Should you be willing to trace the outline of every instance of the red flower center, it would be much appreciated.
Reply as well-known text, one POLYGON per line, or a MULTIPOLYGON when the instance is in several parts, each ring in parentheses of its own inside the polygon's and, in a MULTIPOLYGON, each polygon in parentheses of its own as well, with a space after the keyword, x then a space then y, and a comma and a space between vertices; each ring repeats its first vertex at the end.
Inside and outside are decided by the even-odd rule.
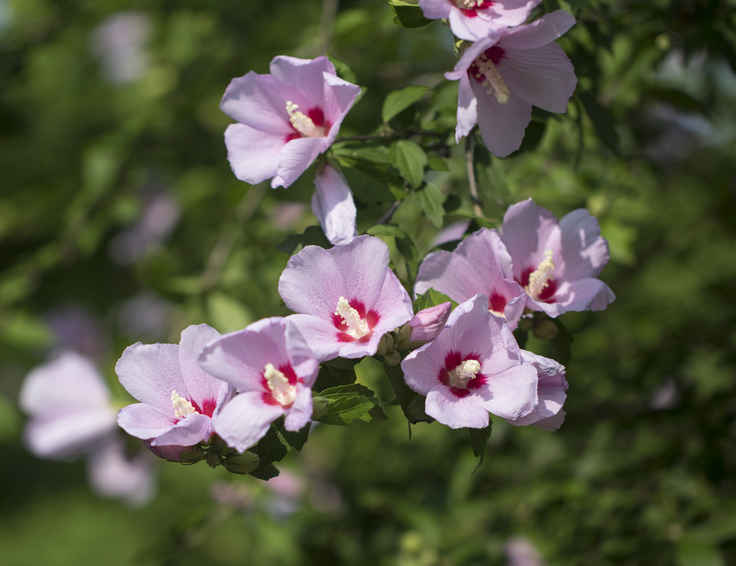
POLYGON ((507 304, 507 299, 495 291, 493 291, 489 298, 489 310, 496 314, 503 315, 507 304))
POLYGON ((296 384, 304 381, 299 379, 290 363, 280 365, 276 370, 271 364, 267 364, 266 368, 261 372, 261 384, 264 390, 262 394, 262 398, 263 402, 269 405, 281 406, 288 409, 293 403, 293 399, 296 394, 296 384))
POLYGON ((494 2, 491 0, 454 0, 454 4, 461 10, 466 17, 473 18, 477 16, 479 10, 483 10, 493 6, 494 2))
MULTIPOLYGON (((302 118, 310 120, 312 124, 306 123, 307 128, 313 127, 322 130, 326 134, 331 128, 331 124, 325 117, 323 109, 317 106, 315 106, 308 110, 306 114, 302 118)), ((294 139, 298 139, 302 137, 307 137, 306 134, 296 128, 294 124, 293 116, 290 116, 290 126, 292 131, 284 137, 286 143, 294 139)), ((299 124, 298 119, 295 123, 299 124)))
MULTIPOLYGON (((555 295, 559 287, 559 284, 557 280, 553 278, 549 278, 546 283, 546 286, 541 290, 535 299, 547 303, 556 303, 555 295)), ((521 274, 520 278, 516 279, 519 284, 526 289, 528 288, 531 274, 537 269, 533 267, 528 267, 521 274)))
POLYGON ((487 377, 479 371, 480 363, 480 355, 473 353, 463 356, 459 351, 451 351, 446 355, 444 367, 439 370, 438 379, 441 383, 449 388, 452 394, 459 398, 467 397, 474 390, 479 388, 487 383, 487 377), (474 361, 478 364, 468 364, 469 361, 474 361))
POLYGON ((350 308, 346 309, 341 296, 341 301, 338 302, 338 312, 332 313, 331 318, 333 324, 338 331, 337 338, 339 342, 352 342, 356 341, 364 343, 370 340, 374 327, 378 324, 380 317, 379 313, 374 310, 366 310, 365 304, 356 298, 353 298, 347 302, 350 308))

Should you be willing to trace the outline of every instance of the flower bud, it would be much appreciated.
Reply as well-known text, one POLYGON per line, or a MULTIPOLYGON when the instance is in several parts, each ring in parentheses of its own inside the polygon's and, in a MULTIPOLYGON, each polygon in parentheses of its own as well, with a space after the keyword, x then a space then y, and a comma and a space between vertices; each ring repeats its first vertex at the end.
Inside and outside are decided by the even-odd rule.
POLYGON ((421 310, 413 318, 408 324, 412 328, 411 337, 411 342, 416 343, 424 343, 433 340, 440 332, 443 328, 449 316, 451 309, 451 302, 446 302, 441 304, 421 310))

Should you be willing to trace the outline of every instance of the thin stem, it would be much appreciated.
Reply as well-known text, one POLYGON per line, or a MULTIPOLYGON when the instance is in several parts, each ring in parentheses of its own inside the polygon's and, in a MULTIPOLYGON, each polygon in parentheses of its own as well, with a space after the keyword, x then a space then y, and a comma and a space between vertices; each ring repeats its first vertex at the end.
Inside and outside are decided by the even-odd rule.
POLYGON ((465 145, 466 169, 470 193, 474 208, 474 212, 476 216, 483 216, 483 211, 481 207, 481 202, 479 197, 474 167, 474 149, 475 143, 473 135, 467 135, 465 145))
POLYGON ((216 285, 227 260, 240 235, 242 226, 255 212, 266 191, 266 185, 262 183, 246 192, 236 207, 232 223, 225 224, 219 237, 208 258, 206 268, 200 280, 201 291, 207 291, 216 285))
POLYGON ((334 24, 338 9, 338 0, 323 0, 322 6, 321 25, 321 52, 326 55, 329 49, 331 41, 334 24))
POLYGON ((391 206, 387 212, 379 219, 378 224, 387 224, 391 219, 393 215, 400 206, 401 201, 396 200, 391 206))

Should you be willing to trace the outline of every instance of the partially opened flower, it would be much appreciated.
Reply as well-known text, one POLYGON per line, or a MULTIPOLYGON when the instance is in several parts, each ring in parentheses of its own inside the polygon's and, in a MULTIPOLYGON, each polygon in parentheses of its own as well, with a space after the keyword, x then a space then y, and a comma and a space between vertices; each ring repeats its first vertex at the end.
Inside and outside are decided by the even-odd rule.
POLYGON ((20 406, 30 417, 25 432, 25 442, 31 452, 40 457, 49 458, 69 458, 92 450, 115 430, 116 411, 111 404, 108 390, 102 378, 93 365, 81 355, 71 352, 65 352, 56 359, 31 371, 24 382, 20 394, 20 406))
POLYGON ((556 317, 567 311, 604 310, 616 297, 609 287, 596 277, 609 260, 608 244, 600 234, 600 228, 596 219, 583 209, 577 209, 564 216, 559 223, 553 214, 529 199, 510 206, 505 214, 502 229, 502 238, 512 259, 514 277, 526 292, 526 307, 556 317))
POLYGON ((353 198, 352 193, 342 173, 330 165, 326 165, 317 174, 315 178, 316 189, 311 202, 313 211, 319 220, 326 237, 334 245, 349 243, 357 234, 356 225, 356 217, 357 213, 353 198))
POLYGON ((456 141, 467 135, 477 123, 485 144, 494 155, 504 157, 520 148, 525 130, 531 119, 532 105, 551 112, 565 113, 571 96, 575 89, 577 81, 572 64, 563 51, 554 41, 575 24, 574 16, 560 10, 548 14, 530 24, 497 31, 471 45, 464 53, 453 71, 445 74, 448 80, 459 80, 459 89, 456 134, 456 141))
POLYGON ((521 352, 508 326, 488 311, 488 297, 479 295, 458 306, 452 313, 444 330, 431 342, 410 353, 401 364, 405 380, 409 387, 425 397, 425 412, 441 423, 453 428, 485 428, 489 422, 489 412, 506 419, 515 420, 530 414, 536 405, 538 380, 536 367, 522 360, 521 352))
POLYGON ((222 110, 239 123, 229 126, 224 134, 230 163, 237 178, 252 184, 272 178, 271 187, 288 187, 309 167, 311 163, 333 143, 343 120, 359 93, 360 88, 339 78, 332 63, 324 56, 310 60, 278 55, 270 63, 270 74, 257 74, 253 72, 232 80, 225 92, 221 104, 222 110))
POLYGON ((497 232, 483 228, 472 234, 462 241, 454 252, 440 251, 430 253, 420 265, 415 286, 415 293, 420 295, 433 288, 459 303, 463 302, 479 294, 489 297, 488 308, 494 315, 503 319, 514 329, 523 311, 525 304, 524 291, 514 279, 511 258, 497 232))
POLYGON ((135 344, 127 348, 117 363, 115 369, 120 382, 130 394, 141 402, 124 407, 118 414, 118 425, 130 435, 149 441, 154 453, 158 447, 189 447, 208 440, 213 433, 212 418, 228 398, 230 393, 228 384, 219 380, 205 372, 198 364, 197 358, 204 345, 218 337, 219 333, 207 324, 188 326, 182 333, 179 345, 173 344, 135 344))
POLYGON ((408 324, 411 329, 410 340, 413 343, 422 343, 431 341, 442 331, 449 316, 451 311, 451 302, 445 302, 438 305, 421 310, 410 320, 408 324))
POLYGON ((519 25, 525 21, 534 7, 539 4, 541 0, 419 0, 419 5, 422 9, 425 17, 429 19, 447 19, 454 35, 462 39, 473 41, 484 38, 491 32, 501 28, 519 25))
POLYGON ((243 330, 225 335, 209 343, 201 352, 199 359, 200 365, 208 372, 233 385, 239 393, 225 405, 215 419, 215 430, 229 445, 241 452, 256 444, 267 432, 271 423, 281 416, 285 416, 284 427, 290 431, 299 430, 310 421, 312 413, 312 401, 311 388, 317 376, 319 365, 315 357, 297 328, 287 319, 280 317, 272 317, 253 323, 243 330))
POLYGON ((279 280, 279 292, 288 307, 299 314, 288 317, 297 325, 312 349, 321 361, 337 357, 356 358, 375 354, 382 336, 409 321, 413 314, 411 298, 389 267, 389 249, 382 240, 369 236, 359 236, 349 243, 326 250, 317 246, 307 246, 290 259, 279 280))
POLYGON ((105 443, 92 453, 88 460, 88 474, 90 483, 94 491, 102 496, 122 498, 132 505, 142 505, 151 499, 155 492, 155 479, 153 465, 153 456, 146 451, 131 457, 126 454, 123 441, 119 438, 111 437, 109 441, 105 443))
POLYGON ((510 423, 517 426, 533 425, 546 429, 559 429, 565 418, 565 412, 562 408, 566 398, 566 392, 568 388, 565 367, 552 359, 537 355, 522 349, 521 354, 523 362, 534 365, 538 374, 538 403, 530 413, 516 419, 509 419, 510 423))

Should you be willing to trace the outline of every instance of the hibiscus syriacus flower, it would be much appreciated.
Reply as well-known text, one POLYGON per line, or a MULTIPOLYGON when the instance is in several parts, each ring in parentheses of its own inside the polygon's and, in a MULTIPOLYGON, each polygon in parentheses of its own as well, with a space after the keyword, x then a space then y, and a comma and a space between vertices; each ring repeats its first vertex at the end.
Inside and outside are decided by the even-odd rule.
POLYGON ((389 267, 389 249, 382 240, 370 236, 359 236, 349 243, 326 250, 317 246, 307 246, 290 259, 279 280, 279 292, 288 307, 299 314, 288 316, 298 327, 312 349, 321 361, 337 357, 358 358, 375 354, 382 336, 409 321, 413 317, 412 303, 408 294, 389 267))
POLYGON ((489 412, 506 419, 515 420, 529 415, 537 404, 538 377, 536 368, 522 359, 521 352, 508 326, 488 311, 488 297, 479 295, 458 306, 452 313, 444 330, 431 342, 410 353, 400 364, 408 387, 425 397, 425 412, 439 422, 453 428, 485 428, 489 422, 489 412))
POLYGON ((92 450, 115 430, 116 412, 111 403, 109 393, 102 377, 87 359, 73 352, 65 352, 56 359, 31 371, 24 382, 20 394, 20 406, 30 417, 25 432, 25 441, 30 451, 42 458, 69 458, 92 450))
POLYGON ((514 277, 526 292, 526 307, 556 317, 567 311, 603 310, 615 299, 615 295, 605 283, 596 278, 609 259, 608 243, 600 234, 600 228, 596 219, 583 209, 577 209, 565 215, 559 223, 553 214, 529 199, 510 206, 505 214, 502 229, 502 238, 511 257, 514 277))
POLYGON ((228 159, 237 178, 252 184, 272 178, 271 187, 288 187, 308 168, 318 155, 326 151, 336 138, 342 121, 360 92, 360 88, 339 78, 332 63, 324 56, 310 60, 278 55, 270 63, 270 74, 258 74, 251 72, 230 82, 221 102, 221 109, 238 122, 229 126, 225 133, 228 159))
POLYGON ((215 418, 214 426, 217 433, 230 446, 241 452, 256 444, 267 432, 271 423, 281 416, 285 416, 284 427, 290 431, 299 430, 310 421, 312 413, 312 401, 311 388, 318 374, 319 364, 296 327, 287 318, 273 317, 256 322, 243 330, 225 335, 209 343, 201 352, 199 359, 200 365, 208 372, 233 385, 239 393, 225 405, 215 418))
POLYGON ((574 16, 560 10, 548 14, 530 24, 497 31, 471 45, 464 53, 453 71, 445 74, 448 80, 459 80, 459 89, 456 134, 456 141, 467 135, 477 123, 485 144, 494 155, 504 157, 520 148, 525 130, 531 119, 532 105, 554 113, 566 113, 568 101, 575 89, 577 81, 572 64, 563 51, 554 41, 575 24, 574 16))
POLYGON ((478 294, 489 297, 488 310, 496 316, 502 318, 514 329, 524 309, 525 303, 524 289, 513 279, 512 260, 497 232, 483 228, 469 236, 459 244, 454 252, 440 251, 430 253, 420 265, 415 286, 415 293, 420 295, 432 288, 446 295, 458 303, 463 302, 478 294))
POLYGON ((149 441, 154 452, 168 459, 176 459, 180 449, 208 441, 213 431, 211 420, 228 398, 230 393, 228 384, 213 377, 200 368, 197 358, 204 345, 220 336, 217 331, 205 324, 188 326, 182 333, 180 344, 134 344, 126 349, 117 363, 115 369, 120 382, 130 394, 141 402, 124 407, 118 414, 118 425, 130 435, 149 441))
POLYGON ((484 38, 491 32, 500 28, 516 26, 524 22, 534 7, 539 4, 541 0, 419 0, 419 5, 422 9, 425 17, 429 19, 448 19, 453 34, 462 39, 473 41, 484 38))
POLYGON ((566 392, 569 387, 565 377, 566 373, 565 367, 554 360, 533 353, 525 350, 521 350, 522 361, 532 365, 536 368, 538 375, 538 403, 530 413, 516 419, 509 419, 510 423, 516 426, 534 425, 540 428, 557 430, 563 424, 565 417, 565 412, 562 407, 566 399, 566 392))

